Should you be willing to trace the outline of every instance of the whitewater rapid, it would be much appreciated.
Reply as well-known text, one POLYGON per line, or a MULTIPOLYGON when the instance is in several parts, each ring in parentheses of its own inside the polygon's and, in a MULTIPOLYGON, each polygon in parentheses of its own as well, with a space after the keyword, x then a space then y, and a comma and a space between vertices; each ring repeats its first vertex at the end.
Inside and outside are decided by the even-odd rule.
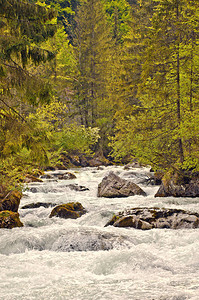
POLYGON ((20 219, 24 224, 24 228, 0 229, 0 300, 36 300, 63 300, 67 299, 80 300, 131 300, 183 300, 188 299, 199 300, 199 229, 182 229, 178 230, 162 229, 154 229, 147 231, 143 231, 130 228, 117 228, 112 226, 104 227, 113 214, 128 208, 139 207, 154 207, 179 208, 199 213, 199 198, 154 198, 155 193, 159 187, 147 185, 142 181, 149 176, 149 169, 145 168, 126 170, 122 167, 110 166, 99 170, 95 168, 87 168, 68 170, 75 174, 77 178, 72 180, 64 180, 44 179, 44 183, 33 183, 28 185, 29 190, 25 191, 19 209, 20 219), (139 196, 131 196, 127 198, 97 198, 97 186, 109 171, 113 171, 124 179, 131 179, 136 183, 147 193, 147 197, 139 196), (20 209, 24 205, 34 202, 52 202, 58 204, 79 201, 88 210, 86 214, 76 220, 72 219, 49 218, 52 207, 47 208, 41 207, 33 209, 20 209), (78 192, 70 189, 67 185, 74 183, 85 186, 90 190, 78 192))

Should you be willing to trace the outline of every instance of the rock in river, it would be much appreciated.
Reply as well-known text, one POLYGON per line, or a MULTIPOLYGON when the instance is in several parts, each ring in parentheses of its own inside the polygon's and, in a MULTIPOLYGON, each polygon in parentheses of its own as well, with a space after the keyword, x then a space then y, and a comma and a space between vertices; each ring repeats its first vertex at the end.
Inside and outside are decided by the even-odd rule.
POLYGON ((163 177, 161 185, 159 189, 155 195, 155 197, 167 197, 171 196, 176 197, 199 197, 199 174, 196 174, 195 176, 184 173, 176 172, 169 172, 163 177))
POLYGON ((35 176, 29 174, 28 173, 23 181, 25 183, 37 182, 41 182, 43 181, 39 178, 35 176))
POLYGON ((36 203, 32 203, 22 206, 21 209, 30 209, 42 207, 46 208, 56 206, 57 204, 49 202, 34 202, 36 203))
POLYGON ((0 199, 0 211, 4 211, 6 210, 16 212, 18 211, 19 203, 20 205, 20 200, 22 196, 22 193, 16 190, 15 190, 8 192, 6 196, 2 199, 0 199))
POLYGON ((141 195, 146 196, 146 193, 137 185, 131 181, 120 178, 119 176, 112 172, 110 172, 107 176, 103 178, 102 182, 98 185, 98 192, 97 196, 100 197, 105 197, 109 198, 118 197, 126 197, 134 195, 141 195))
POLYGON ((63 180, 67 180, 76 179, 76 177, 73 173, 67 172, 66 173, 58 175, 58 179, 63 180))
POLYGON ((73 202, 69 203, 56 206, 52 211, 50 215, 50 218, 56 216, 56 217, 65 218, 65 219, 70 218, 75 219, 82 216, 82 215, 86 213, 86 211, 82 205, 78 202, 73 202))
POLYGON ((81 185, 75 184, 68 184, 70 185, 66 185, 67 188, 68 186, 71 190, 83 192, 81 191, 86 191, 90 190, 86 187, 81 185))
POLYGON ((0 212, 0 228, 6 228, 11 229, 15 227, 22 227, 23 225, 19 218, 19 214, 18 213, 5 210, 0 212))
POLYGON ((112 225, 116 227, 132 227, 136 229, 148 230, 154 228, 168 228, 172 229, 189 228, 199 228, 199 214, 186 211, 178 209, 153 208, 149 208, 143 207, 145 208, 135 208, 121 212, 113 216, 113 217, 105 226, 112 225))

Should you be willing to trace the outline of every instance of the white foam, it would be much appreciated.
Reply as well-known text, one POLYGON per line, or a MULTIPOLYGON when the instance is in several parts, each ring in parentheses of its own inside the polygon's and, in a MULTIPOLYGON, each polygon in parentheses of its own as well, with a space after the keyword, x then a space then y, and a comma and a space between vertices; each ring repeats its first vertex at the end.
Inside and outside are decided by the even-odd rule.
POLYGON ((26 191, 27 196, 22 199, 21 206, 34 202, 53 202, 57 204, 78 201, 89 211, 77 220, 53 218, 48 218, 52 208, 19 209, 20 217, 25 226, 21 228, 15 228, 11 230, 1 229, 0 234, 0 299, 15 300, 21 299, 28 300, 64 299, 83 300, 123 299, 144 300, 183 300, 188 299, 199 300, 199 229, 192 230, 178 230, 156 229, 145 231, 123 228, 103 227, 111 217, 113 213, 132 207, 153 206, 179 208, 199 212, 199 199, 171 198, 153 198, 158 187, 141 184, 139 185, 147 192, 147 197, 139 196, 133 196, 126 198, 97 198, 97 186, 104 176, 111 170, 116 171, 125 178, 130 178, 135 181, 135 173, 138 174, 137 181, 148 176, 148 168, 136 169, 127 171, 120 167, 111 166, 100 170, 93 168, 78 169, 76 173, 77 179, 56 181, 46 180, 42 183, 28 185, 38 189, 38 193, 26 191), (90 191, 77 192, 64 187, 71 183, 75 183, 88 187, 90 191))

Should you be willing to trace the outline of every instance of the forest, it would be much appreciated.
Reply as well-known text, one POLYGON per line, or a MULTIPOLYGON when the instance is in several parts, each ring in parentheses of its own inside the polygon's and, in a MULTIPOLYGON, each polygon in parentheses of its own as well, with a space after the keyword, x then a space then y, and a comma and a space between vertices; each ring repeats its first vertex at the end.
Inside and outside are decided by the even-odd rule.
POLYGON ((136 159, 142 164, 151 166, 156 170, 190 170, 199 171, 199 7, 198 0, 51 0, 42 1, 0 0, 0 186, 10 188, 23 180, 23 176, 38 169, 43 170, 48 167, 62 166, 64 157, 79 155, 90 156, 97 154, 113 163, 126 163, 136 159))

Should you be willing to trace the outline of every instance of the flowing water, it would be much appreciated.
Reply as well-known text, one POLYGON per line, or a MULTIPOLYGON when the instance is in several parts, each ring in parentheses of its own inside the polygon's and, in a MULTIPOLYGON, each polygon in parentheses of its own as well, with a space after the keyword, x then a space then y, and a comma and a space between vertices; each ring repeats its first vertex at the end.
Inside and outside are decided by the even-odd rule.
POLYGON ((22 198, 19 211, 21 220, 24 224, 24 228, 0 229, 0 299, 5 300, 31 299, 46 300, 54 299, 95 300, 117 300, 121 299, 144 300, 170 300, 199 299, 199 229, 182 229, 178 230, 162 229, 156 229, 145 231, 128 228, 103 227, 115 212, 121 211, 127 208, 148 206, 153 207, 179 208, 192 211, 199 212, 199 198, 192 199, 180 198, 153 198, 158 186, 150 186, 142 183, 150 170, 146 168, 126 170, 121 167, 112 166, 98 170, 94 168, 85 168, 73 170, 78 179, 68 180, 59 180, 45 179, 43 183, 32 183, 22 198), (133 196, 126 198, 97 198, 97 186, 105 175, 112 170, 122 177, 131 179, 142 187, 148 196, 133 196), (75 220, 71 219, 49 218, 52 207, 47 208, 41 207, 33 209, 20 209, 24 205, 34 202, 52 202, 59 204, 78 201, 88 210, 86 214, 75 220), (85 186, 90 190, 78 192, 70 189, 67 185, 72 183, 85 186))

